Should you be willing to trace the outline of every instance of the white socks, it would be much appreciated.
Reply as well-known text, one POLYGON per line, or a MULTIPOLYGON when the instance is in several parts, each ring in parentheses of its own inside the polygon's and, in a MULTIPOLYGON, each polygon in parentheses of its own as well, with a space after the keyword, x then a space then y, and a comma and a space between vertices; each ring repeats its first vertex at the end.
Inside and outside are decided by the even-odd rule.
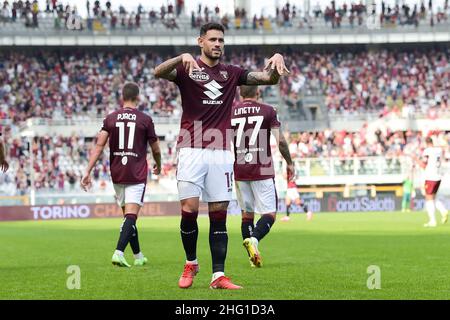
POLYGON ((257 247, 258 246, 259 242, 257 238, 253 237, 251 237, 251 239, 254 243, 257 247))
POLYGON ((436 199, 435 201, 435 205, 436 209, 440 212, 441 216, 444 216, 447 212, 447 210, 444 205, 441 201, 436 199))
POLYGON ((144 258, 144 254, 143 256, 142 252, 137 253, 139 254, 134 254, 134 258, 136 259, 140 259, 144 258))
POLYGON ((429 223, 434 225, 436 224, 435 211, 435 204, 434 200, 426 200, 426 204, 425 204, 429 219, 429 223))
POLYGON ((115 250, 114 254, 116 254, 120 256, 123 256, 124 255, 123 251, 117 250, 115 250))
POLYGON ((211 282, 215 281, 216 279, 222 276, 224 276, 224 272, 215 272, 214 274, 213 272, 212 280, 211 282))
POLYGON ((186 264, 191 264, 195 265, 198 264, 198 260, 196 258, 195 260, 191 261, 186 260, 186 264))

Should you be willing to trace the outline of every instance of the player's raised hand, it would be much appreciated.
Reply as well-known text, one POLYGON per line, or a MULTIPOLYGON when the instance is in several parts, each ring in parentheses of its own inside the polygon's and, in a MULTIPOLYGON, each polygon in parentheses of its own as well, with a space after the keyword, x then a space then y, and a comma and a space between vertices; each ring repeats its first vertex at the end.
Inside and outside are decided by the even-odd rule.
POLYGON ((161 172, 161 167, 156 164, 153 166, 153 168, 152 173, 156 175, 159 175, 161 172))
POLYGON ((295 175, 295 169, 293 164, 289 164, 291 165, 287 165, 287 180, 290 181, 294 181, 295 175))
POLYGON ((280 76, 287 75, 290 73, 285 64, 284 59, 282 55, 278 53, 276 53, 268 60, 263 70, 276 69, 278 73, 280 76))
POLYGON ((80 182, 82 189, 87 192, 92 186, 92 182, 91 179, 90 174, 85 174, 82 178, 80 182))
POLYGON ((8 170, 9 166, 8 162, 5 160, 4 160, 0 162, 0 170, 4 172, 6 172, 8 170))
POLYGON ((181 55, 182 61, 182 63, 186 71, 190 76, 194 70, 198 70, 201 71, 201 69, 198 65, 196 61, 191 54, 186 53, 181 55))

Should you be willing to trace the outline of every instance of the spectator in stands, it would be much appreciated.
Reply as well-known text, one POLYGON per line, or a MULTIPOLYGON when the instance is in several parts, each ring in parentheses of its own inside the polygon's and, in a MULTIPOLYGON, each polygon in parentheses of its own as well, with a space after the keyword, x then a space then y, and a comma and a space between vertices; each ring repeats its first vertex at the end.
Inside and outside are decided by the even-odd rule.
POLYGON ((195 13, 193 10, 191 13, 191 28, 193 29, 197 28, 195 13))
POLYGON ((154 25, 157 20, 156 11, 155 13, 154 9, 151 9, 149 12, 149 20, 152 26, 154 25))
POLYGON ((176 0, 176 17, 178 18, 183 11, 184 13, 184 0, 176 0))

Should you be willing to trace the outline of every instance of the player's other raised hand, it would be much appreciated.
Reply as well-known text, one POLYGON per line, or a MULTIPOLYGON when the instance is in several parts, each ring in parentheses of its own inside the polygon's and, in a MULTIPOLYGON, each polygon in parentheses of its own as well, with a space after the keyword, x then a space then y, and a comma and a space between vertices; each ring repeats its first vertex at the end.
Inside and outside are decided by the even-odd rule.
POLYGON ((90 175, 91 174, 85 174, 82 178, 80 182, 82 189, 87 192, 92 186, 92 181, 90 175))
POLYGON ((201 70, 196 61, 191 54, 185 53, 181 55, 182 61, 182 63, 186 71, 190 76, 194 70, 202 71, 201 70))
POLYGON ((263 70, 276 69, 279 75, 282 76, 288 75, 290 72, 286 66, 282 55, 278 53, 276 53, 268 60, 263 70))

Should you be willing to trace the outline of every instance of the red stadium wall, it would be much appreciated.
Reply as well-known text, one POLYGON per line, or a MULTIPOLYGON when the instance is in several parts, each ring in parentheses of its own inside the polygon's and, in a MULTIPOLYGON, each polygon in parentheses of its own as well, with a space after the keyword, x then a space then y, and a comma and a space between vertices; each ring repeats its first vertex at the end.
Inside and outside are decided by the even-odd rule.
MULTIPOLYGON (((74 205, 10 206, 0 207, 0 221, 33 220, 83 219, 94 218, 122 217, 121 209, 114 203, 106 204, 80 204, 74 205)), ((366 196, 362 196, 345 198, 340 195, 327 195, 322 199, 310 198, 304 199, 310 210, 316 213, 325 212, 393 212, 401 209, 401 204, 402 198, 397 197, 393 194, 387 194, 374 197, 366 196)), ((159 202, 145 203, 143 208, 141 209, 140 216, 178 216, 180 213, 180 203, 176 201, 174 202, 159 202)), ((420 195, 412 201, 412 210, 417 211, 424 210, 424 197, 420 195)), ((239 206, 236 201, 231 201, 228 210, 229 214, 239 215, 241 211, 239 206)), ((286 210, 284 199, 279 199, 278 206, 278 212, 281 216, 286 210)), ((199 212, 205 214, 209 211, 206 203, 201 203, 199 212)), ((448 209, 450 206, 450 198, 446 197, 442 199, 448 209)), ((303 209, 293 206, 292 212, 299 212, 303 213, 303 209)))
MULTIPOLYGON (((113 203, 107 204, 79 204, 75 205, 29 206, 10 206, 0 207, 0 221, 29 220, 42 220, 65 219, 76 219, 116 217, 122 217, 122 212, 118 205, 113 203)), ((140 212, 140 216, 156 216, 179 215, 180 211, 180 207, 179 202, 154 202, 152 203, 145 203, 140 212)), ((201 206, 201 211, 207 212, 207 204, 201 206)))

